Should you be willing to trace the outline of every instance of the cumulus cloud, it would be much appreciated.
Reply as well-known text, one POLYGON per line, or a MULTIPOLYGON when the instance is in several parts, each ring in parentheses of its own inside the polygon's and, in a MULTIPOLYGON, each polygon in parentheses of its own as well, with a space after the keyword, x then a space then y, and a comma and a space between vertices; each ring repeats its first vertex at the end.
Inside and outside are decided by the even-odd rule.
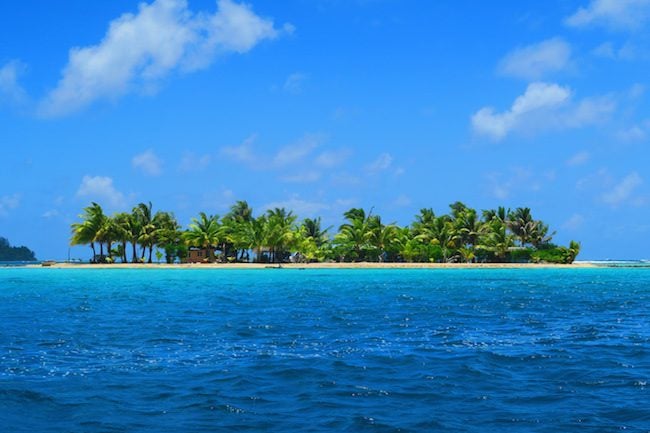
POLYGON ((7 216, 10 211, 18 207, 20 203, 20 194, 14 194, 8 195, 0 196, 0 216, 7 216))
POLYGON ((524 94, 517 97, 509 110, 499 113, 492 107, 483 107, 472 116, 471 121, 474 131, 479 134, 487 136, 495 140, 501 140, 513 131, 530 132, 546 129, 554 129, 575 128, 601 121, 614 110, 615 104, 609 97, 591 98, 586 98, 577 102, 572 102, 572 92, 570 88, 553 83, 536 82, 529 84, 524 94))
POLYGON ((601 198, 602 198, 603 202, 612 206, 618 206, 627 202, 634 201, 632 197, 635 191, 643 182, 643 180, 639 174, 635 172, 632 172, 618 182, 609 190, 604 193, 601 198))
POLYGON ((18 61, 11 61, 0 68, 0 103, 5 102, 11 104, 18 104, 23 103, 26 99, 26 94, 24 90, 20 85, 18 81, 18 77, 26 68, 24 64, 18 61))
POLYGON ((515 49, 501 60, 499 70, 502 74, 521 78, 534 80, 540 78, 546 74, 563 70, 570 64, 571 56, 571 48, 569 44, 560 38, 552 38, 539 43, 515 49))
POLYGON ((160 158, 150 149, 137 155, 132 158, 132 166, 137 169, 142 170, 146 174, 150 176, 159 176, 162 172, 162 162, 160 158))
POLYGON ((650 0, 592 0, 588 6, 579 8, 574 14, 565 19, 565 23, 570 26, 575 27, 582 27, 598 25, 617 30, 622 30, 637 29, 647 22, 650 15, 650 0))
POLYGON ((40 104, 40 114, 47 116, 65 115, 78 110, 98 100, 106 99, 113 100, 133 91, 150 87, 172 72, 188 72, 208 66, 217 55, 233 52, 242 53, 247 52, 264 39, 274 39, 279 33, 271 20, 257 16, 248 5, 235 3, 231 0, 218 0, 216 13, 195 13, 188 9, 187 0, 156 0, 151 3, 141 3, 136 14, 128 13, 111 22, 103 40, 97 45, 73 48, 58 84, 40 104))
POLYGON ((117 190, 113 184, 113 179, 109 177, 99 176, 91 176, 87 175, 83 177, 81 184, 78 189, 76 195, 81 198, 93 200, 106 203, 111 207, 116 208, 125 207, 125 198, 123 194, 117 190))

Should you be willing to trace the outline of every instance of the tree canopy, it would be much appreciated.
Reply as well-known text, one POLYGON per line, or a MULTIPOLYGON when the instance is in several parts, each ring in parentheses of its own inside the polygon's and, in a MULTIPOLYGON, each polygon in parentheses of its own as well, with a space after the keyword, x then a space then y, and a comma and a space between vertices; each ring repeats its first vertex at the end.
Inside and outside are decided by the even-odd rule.
POLYGON ((5 237, 0 237, 0 261, 36 261, 35 253, 28 248, 24 246, 16 247, 11 245, 9 241, 5 237))
POLYGON ((421 209, 411 224, 404 226, 386 222, 371 209, 353 208, 343 213, 344 222, 331 234, 332 227, 323 228, 321 217, 300 219, 293 211, 283 208, 270 209, 256 216, 246 201, 237 201, 223 217, 200 212, 184 230, 171 212, 159 211, 154 213, 152 203, 140 203, 129 212, 120 212, 110 216, 105 215, 99 203, 91 203, 79 217, 80 221, 72 224, 71 245, 89 245, 93 253, 93 262, 128 262, 127 245, 131 244, 131 262, 152 262, 154 248, 159 261, 163 256, 166 262, 184 261, 192 250, 201 250, 201 260, 227 262, 314 262, 321 261, 344 262, 508 262, 540 262, 571 263, 579 253, 580 243, 573 241, 566 248, 552 243, 553 233, 545 222, 534 218, 530 208, 520 207, 513 210, 500 207, 478 211, 458 202, 451 204, 449 213, 438 215, 430 208, 421 209))

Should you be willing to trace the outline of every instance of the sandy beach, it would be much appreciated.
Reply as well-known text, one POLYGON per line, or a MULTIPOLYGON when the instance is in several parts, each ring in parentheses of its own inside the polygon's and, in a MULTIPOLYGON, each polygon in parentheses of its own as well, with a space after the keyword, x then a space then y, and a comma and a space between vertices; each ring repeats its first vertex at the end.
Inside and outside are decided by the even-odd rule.
POLYGON ((271 268, 294 269, 537 269, 560 268, 565 269, 572 268, 595 268, 597 264, 582 262, 570 264, 543 264, 521 263, 388 263, 366 262, 354 262, 352 263, 285 263, 281 264, 247 263, 231 263, 227 264, 217 263, 206 263, 166 264, 161 263, 143 264, 122 263, 112 264, 88 264, 66 263, 54 263, 49 266, 35 265, 29 265, 28 267, 50 269, 54 268, 77 269, 200 269, 267 269, 271 268))

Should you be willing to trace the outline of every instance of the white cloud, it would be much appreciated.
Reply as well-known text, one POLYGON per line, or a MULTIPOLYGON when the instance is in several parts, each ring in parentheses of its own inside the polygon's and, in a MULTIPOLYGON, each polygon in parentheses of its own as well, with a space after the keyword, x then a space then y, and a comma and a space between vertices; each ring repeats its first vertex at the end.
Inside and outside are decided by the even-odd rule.
POLYGON ((162 162, 158 156, 150 149, 137 155, 132 158, 132 165, 134 168, 142 170, 146 174, 150 176, 159 176, 162 172, 162 162))
POLYGON ((597 124, 607 118, 615 109, 616 105, 611 96, 602 96, 600 97, 585 98, 574 104, 568 111, 559 113, 556 119, 557 127, 562 128, 579 128, 588 125, 597 124))
POLYGON ((77 197, 93 200, 107 202, 110 207, 117 208, 125 207, 125 196, 115 188, 113 184, 113 179, 109 177, 99 176, 84 176, 77 192, 77 197))
POLYGON ((641 48, 629 41, 623 44, 619 47, 616 47, 613 43, 608 41, 601 44, 592 50, 592 54, 598 57, 616 60, 624 60, 629 61, 634 60, 640 57, 647 57, 647 54, 643 48, 641 48))
POLYGON ((534 80, 540 78, 546 74, 563 70, 569 66, 571 58, 571 48, 569 44, 560 38, 553 38, 531 45, 516 49, 510 53, 500 62, 499 69, 502 74, 521 78, 534 80))
POLYGON ((603 202, 612 206, 617 206, 629 201, 630 201, 634 192, 643 182, 643 180, 638 173, 632 172, 617 183, 608 191, 603 194, 602 197, 603 202))
POLYGON ((224 155, 236 161, 251 164, 257 162, 257 154, 253 151, 252 147, 253 143, 257 140, 257 134, 252 134, 244 140, 241 144, 234 146, 227 146, 222 148, 221 151, 224 155))
POLYGON ((279 180, 290 183, 312 183, 317 181, 321 179, 321 173, 317 171, 307 171, 296 174, 282 176, 279 180))
POLYGON ((361 185, 362 179, 357 175, 346 172, 338 172, 332 174, 330 179, 332 184, 336 186, 348 187, 361 185))
POLYGON ((11 61, 0 68, 0 103, 5 102, 12 104, 18 104, 23 103, 26 99, 26 94, 18 82, 18 76, 26 69, 25 65, 18 61, 11 61))
POLYGON ((393 161, 393 157, 388 153, 382 153, 373 161, 366 166, 366 171, 373 174, 389 169, 391 166, 393 161))
POLYGON ((323 141, 323 136, 318 134, 306 134, 296 142, 282 148, 276 153, 272 160, 273 165, 277 167, 281 167, 299 162, 301 162, 304 158, 312 153, 323 141))
POLYGON ((305 74, 297 72, 288 76, 283 86, 283 91, 293 94, 298 94, 302 92, 304 82, 308 78, 305 74))
POLYGON ((567 166, 577 166, 585 164, 589 160, 591 156, 589 152, 585 151, 582 151, 575 154, 566 161, 567 166))
POLYGON ((647 125, 634 125, 628 128, 620 130, 616 135, 619 140, 628 142, 639 141, 644 141, 647 136, 647 125))
POLYGON ((55 89, 51 91, 41 103, 39 113, 45 116, 60 116, 76 111, 98 100, 106 99, 114 100, 132 91, 150 88, 172 71, 187 72, 208 66, 217 55, 232 52, 244 53, 263 40, 275 38, 278 34, 272 21, 255 15, 250 6, 236 3, 231 0, 217 0, 218 9, 214 14, 192 12, 188 9, 187 0, 156 0, 151 3, 141 3, 136 14, 128 13, 111 22, 109 28, 102 41, 96 45, 70 49, 68 62, 55 89))
POLYGON ((212 160, 211 156, 207 154, 201 155, 196 155, 193 153, 186 153, 182 158, 179 166, 179 170, 184 173, 201 171, 208 167, 212 160))
MULTIPOLYGON (((207 213, 225 213, 235 200, 236 195, 234 191, 228 187, 222 186, 219 190, 205 191, 203 193, 200 202, 198 205, 200 209, 204 209, 207 213)), ((192 203, 192 207, 196 205, 196 203, 192 203)))
POLYGON ((514 131, 518 131, 527 133, 547 129, 556 129, 575 128, 601 121, 614 110, 615 104, 609 97, 587 98, 577 102, 571 102, 572 94, 571 89, 554 83, 536 82, 529 84, 524 94, 516 98, 509 110, 499 113, 492 107, 484 107, 477 111, 471 118, 473 128, 476 133, 487 136, 495 140, 501 140, 514 131))
POLYGON ((53 218, 59 216, 59 211, 55 209, 52 209, 45 212, 41 215, 43 219, 44 218, 48 219, 53 218))
POLYGON ((315 160, 315 164, 320 167, 329 168, 335 167, 343 163, 349 156, 350 152, 346 149, 335 151, 325 151, 321 153, 317 156, 315 160))
POLYGON ((316 201, 308 201, 301 199, 298 197, 293 197, 287 200, 271 202, 263 206, 264 210, 279 208, 284 208, 293 211, 299 218, 319 216, 319 213, 330 209, 330 205, 316 201))
POLYGON ((585 219, 581 214, 573 214, 569 219, 562 224, 562 228, 566 230, 573 231, 575 231, 579 229, 584 225, 585 219))
POLYGON ((650 0, 592 0, 590 4, 586 7, 579 8, 576 12, 565 20, 566 25, 577 27, 584 27, 594 25, 601 25, 611 29, 622 30, 639 29, 650 17, 650 0))
POLYGON ((404 194, 403 194, 399 196, 393 201, 393 205, 399 207, 406 207, 411 205, 412 201, 410 197, 404 194))
POLYGON ((8 195, 0 196, 0 216, 7 216, 10 210, 12 210, 18 207, 20 203, 20 198, 21 198, 19 194, 8 195))
POLYGON ((485 186, 487 194, 499 200, 505 200, 519 193, 526 193, 529 197, 531 192, 536 192, 541 190, 547 185, 555 181, 556 179, 555 173, 551 171, 537 173, 525 167, 512 167, 506 172, 492 172, 485 175, 486 179, 485 186))

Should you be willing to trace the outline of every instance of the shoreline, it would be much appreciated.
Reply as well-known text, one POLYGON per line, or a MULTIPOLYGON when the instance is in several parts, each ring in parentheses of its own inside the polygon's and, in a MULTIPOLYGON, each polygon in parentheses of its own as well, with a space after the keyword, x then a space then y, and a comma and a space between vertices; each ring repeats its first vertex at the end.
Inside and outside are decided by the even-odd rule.
POLYGON ((592 263, 584 262, 569 264, 545 264, 523 263, 388 263, 366 262, 352 262, 350 263, 286 263, 280 264, 258 263, 198 263, 176 264, 157 263, 147 264, 128 263, 106 264, 74 263, 55 263, 45 266, 38 264, 22 266, 26 268, 61 269, 201 269, 212 270, 243 269, 368 269, 546 269, 553 268, 562 269, 595 268, 602 267, 592 263))

